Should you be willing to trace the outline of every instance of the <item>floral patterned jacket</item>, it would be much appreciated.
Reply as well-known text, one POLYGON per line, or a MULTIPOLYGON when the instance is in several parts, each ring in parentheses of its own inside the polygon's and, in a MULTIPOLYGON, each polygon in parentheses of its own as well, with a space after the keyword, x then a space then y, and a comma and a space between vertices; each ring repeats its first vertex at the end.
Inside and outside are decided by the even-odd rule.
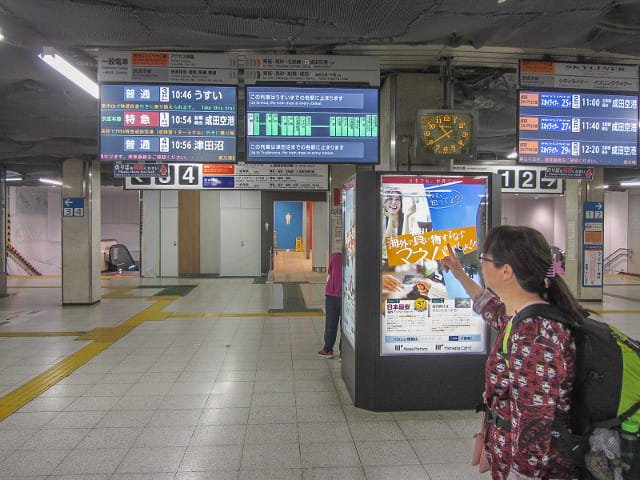
POLYGON ((551 479, 573 480, 579 478, 576 468, 551 447, 554 420, 558 415, 561 422, 568 423, 569 401, 575 375, 575 363, 576 357, 575 342, 569 328, 557 322, 537 316, 524 319, 512 327, 508 341, 506 355, 502 353, 504 335, 511 317, 507 316, 504 303, 485 289, 474 300, 474 310, 499 333, 486 364, 484 401, 490 409, 511 425, 510 431, 490 424, 485 439, 486 451, 490 459, 492 478, 505 480, 528 479, 551 479))

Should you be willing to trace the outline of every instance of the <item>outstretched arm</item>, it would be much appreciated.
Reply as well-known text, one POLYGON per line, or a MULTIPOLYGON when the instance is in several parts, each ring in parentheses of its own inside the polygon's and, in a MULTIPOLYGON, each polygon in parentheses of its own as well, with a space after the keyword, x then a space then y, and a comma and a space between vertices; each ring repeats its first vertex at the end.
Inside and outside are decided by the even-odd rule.
POLYGON ((462 285, 469 296, 473 299, 484 289, 466 274, 462 266, 458 260, 451 246, 447 243, 448 255, 442 259, 442 265, 445 272, 451 272, 454 276, 462 285))

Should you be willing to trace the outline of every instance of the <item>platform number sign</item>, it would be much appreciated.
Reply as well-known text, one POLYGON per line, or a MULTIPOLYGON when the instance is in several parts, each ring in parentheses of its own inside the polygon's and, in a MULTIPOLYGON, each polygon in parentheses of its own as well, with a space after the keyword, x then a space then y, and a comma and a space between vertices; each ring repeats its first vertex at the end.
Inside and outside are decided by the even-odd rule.
POLYGON ((182 186, 197 186, 199 183, 199 170, 196 165, 180 165, 178 168, 178 184, 182 186))
POLYGON ((545 171, 540 171, 540 185, 541 189, 546 190, 554 190, 558 188, 558 187, 562 188, 562 182, 557 178, 548 177, 545 171))
POLYGON ((174 183, 175 169, 175 165, 169 165, 167 175, 162 177, 157 177, 153 179, 154 184, 160 186, 173 185, 174 183))
POLYGON ((497 173, 501 174, 502 180, 502 193, 563 193, 563 183, 560 179, 547 177, 543 168, 519 168, 515 167, 511 168, 498 169, 497 173))

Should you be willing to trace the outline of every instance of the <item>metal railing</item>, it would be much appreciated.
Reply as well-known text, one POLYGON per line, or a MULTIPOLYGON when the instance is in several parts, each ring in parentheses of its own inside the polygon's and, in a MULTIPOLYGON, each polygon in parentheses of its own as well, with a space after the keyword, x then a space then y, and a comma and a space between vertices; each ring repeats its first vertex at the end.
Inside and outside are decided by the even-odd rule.
POLYGON ((604 273, 616 273, 627 270, 627 261, 631 258, 633 253, 632 249, 626 248, 618 248, 606 257, 603 261, 603 267, 604 273), (624 269, 617 268, 618 266, 618 262, 623 258, 625 263, 624 269))

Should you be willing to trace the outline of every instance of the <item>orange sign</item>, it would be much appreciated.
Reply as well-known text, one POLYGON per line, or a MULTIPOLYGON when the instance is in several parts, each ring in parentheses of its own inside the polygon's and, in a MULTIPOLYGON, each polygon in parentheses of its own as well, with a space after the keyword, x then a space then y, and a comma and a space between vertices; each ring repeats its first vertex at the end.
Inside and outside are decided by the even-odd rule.
POLYGON ((520 117, 520 130, 536 130, 536 132, 539 128, 539 118, 537 117, 520 117))
POLYGON ((594 244, 603 243, 603 233, 599 231, 585 231, 584 234, 584 243, 594 244))
POLYGON ((461 247, 466 254, 477 250, 477 234, 476 227, 464 227, 455 229, 441 230, 415 235, 405 235, 385 237, 389 266, 420 263, 425 260, 440 260, 448 254, 447 243, 453 248, 461 247))
POLYGON ((132 52, 132 65, 143 66, 169 66, 169 53, 157 52, 132 52))
POLYGON ((523 73, 529 73, 552 74, 555 72, 555 66, 554 62, 544 61, 529 61, 523 60, 520 64, 520 71, 523 73))
POLYGON ((520 106, 536 107, 539 106, 539 99, 540 95, 537 93, 522 92, 520 95, 520 106))
POLYGON ((520 141, 519 144, 519 153, 524 154, 538 154, 539 152, 539 142, 537 141, 520 141))
POLYGON ((235 164, 203 164, 203 175, 230 175, 234 174, 235 170, 235 164))

